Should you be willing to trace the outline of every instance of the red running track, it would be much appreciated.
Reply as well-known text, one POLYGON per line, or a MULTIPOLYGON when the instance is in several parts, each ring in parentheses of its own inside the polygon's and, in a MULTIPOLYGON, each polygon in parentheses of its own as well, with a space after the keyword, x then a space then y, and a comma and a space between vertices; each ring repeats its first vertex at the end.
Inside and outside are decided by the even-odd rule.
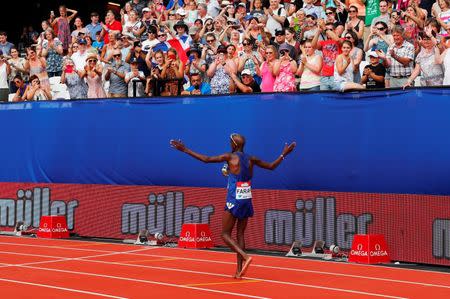
POLYGON ((151 247, 71 240, 40 239, 0 236, 0 298, 181 298, 185 299, 212 298, 387 298, 450 298, 450 274, 446 273, 386 267, 257 255, 253 255, 253 262, 244 279, 238 280, 231 278, 235 271, 235 255, 231 253, 205 250, 193 250, 174 248, 151 247))

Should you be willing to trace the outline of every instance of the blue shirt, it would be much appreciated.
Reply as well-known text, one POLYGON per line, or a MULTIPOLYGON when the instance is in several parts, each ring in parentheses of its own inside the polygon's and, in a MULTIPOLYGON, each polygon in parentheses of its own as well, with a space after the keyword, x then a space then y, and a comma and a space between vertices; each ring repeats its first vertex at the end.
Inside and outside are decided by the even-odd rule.
MULTIPOLYGON (((202 82, 200 86, 200 91, 202 95, 209 94, 211 94, 211 88, 209 84, 210 83, 202 82)), ((185 90, 190 92, 194 90, 194 86, 191 86, 185 90)))
POLYGON ((227 197, 227 201, 230 199, 235 199, 236 197, 237 182, 247 182, 251 181, 252 177, 251 173, 250 172, 250 156, 242 152, 235 152, 234 154, 238 155, 239 159, 240 169, 240 173, 236 175, 231 173, 232 172, 228 172, 228 180, 227 197))
POLYGON ((10 55, 10 52, 11 50, 14 46, 15 45, 9 42, 4 43, 6 44, 0 44, 0 49, 3 53, 3 55, 10 55))
POLYGON ((100 23, 98 23, 94 25, 91 23, 86 26, 86 28, 90 34, 92 40, 95 41, 96 39, 96 33, 101 31, 102 29, 102 27, 100 23))

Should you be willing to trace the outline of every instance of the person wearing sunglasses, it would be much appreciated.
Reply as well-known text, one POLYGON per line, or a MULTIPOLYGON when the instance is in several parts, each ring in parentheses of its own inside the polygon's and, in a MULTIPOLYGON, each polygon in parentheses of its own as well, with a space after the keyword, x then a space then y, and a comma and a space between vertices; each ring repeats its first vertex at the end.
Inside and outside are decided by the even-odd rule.
POLYGON ((125 76, 130 70, 130 66, 122 60, 122 54, 120 50, 116 49, 113 53, 113 61, 111 65, 107 69, 105 76, 105 80, 110 81, 109 91, 108 96, 110 98, 123 98, 127 96, 128 90, 128 86, 125 80, 125 76))
POLYGON ((28 78, 28 74, 25 69, 26 61, 26 59, 19 56, 19 52, 14 46, 10 51, 11 58, 8 61, 9 64, 11 68, 11 71, 9 75, 10 81, 10 93, 15 93, 17 89, 16 85, 14 82, 14 78, 18 75, 25 80, 29 79, 28 78))
POLYGON ((346 33, 350 31, 354 31, 357 35, 358 39, 357 45, 361 48, 363 47, 363 40, 364 32, 365 26, 364 28, 364 23, 358 16, 358 9, 357 7, 353 5, 349 7, 348 12, 349 13, 347 22, 345 24, 345 29, 343 34, 345 35, 346 33))
POLYGON ((261 92, 274 92, 274 83, 276 76, 274 73, 274 66, 278 59, 278 52, 275 46, 270 45, 265 48, 265 62, 264 60, 259 68, 259 72, 258 75, 260 75, 262 79, 261 82, 261 92))
POLYGON ((296 82, 295 75, 297 71, 297 64, 295 60, 291 58, 290 53, 290 49, 287 44, 282 44, 279 49, 280 58, 275 62, 273 69, 273 73, 276 77, 275 79, 273 88, 274 92, 289 92, 296 91, 296 82))
POLYGON ((20 75, 18 73, 13 79, 12 83, 15 84, 16 88, 15 97, 14 95, 13 102, 25 101, 24 100, 26 99, 24 97, 26 89, 27 89, 28 85, 20 75))
POLYGON ((267 162, 244 152, 245 143, 246 141, 245 137, 234 132, 230 137, 231 152, 215 156, 207 156, 193 151, 184 145, 181 140, 170 140, 170 145, 177 150, 187 154, 200 161, 207 163, 225 163, 222 173, 228 176, 227 195, 222 221, 222 239, 237 255, 237 266, 236 273, 234 277, 238 279, 244 276, 248 268, 253 259, 245 252, 245 231, 249 218, 253 216, 252 194, 251 189, 251 182, 253 175, 253 167, 257 166, 264 169, 273 170, 277 168, 281 163, 296 147, 296 141, 289 144, 286 143, 280 155, 273 162, 267 162), (236 241, 232 237, 232 231, 236 224, 237 236, 236 241))
POLYGON ((377 21, 371 28, 371 32, 368 36, 365 42, 364 48, 364 52, 380 50, 386 53, 389 46, 393 44, 393 36, 387 33, 388 27, 386 23, 382 21, 377 21))
POLYGON ((87 57, 86 61, 87 63, 82 74, 80 74, 80 78, 86 78, 86 82, 88 86, 87 98, 92 99, 102 98, 106 98, 106 94, 103 88, 102 79, 102 74, 103 70, 102 66, 98 61, 97 55, 92 54, 87 57))

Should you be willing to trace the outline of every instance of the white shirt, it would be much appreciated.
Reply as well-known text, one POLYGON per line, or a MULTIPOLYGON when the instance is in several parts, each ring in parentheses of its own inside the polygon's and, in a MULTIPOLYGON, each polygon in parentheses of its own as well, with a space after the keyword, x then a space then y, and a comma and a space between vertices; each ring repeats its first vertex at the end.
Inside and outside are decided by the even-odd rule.
POLYGON ((7 89, 9 88, 8 83, 7 77, 8 78, 7 72, 7 68, 6 63, 3 63, 1 67, 0 68, 0 89, 7 89))
MULTIPOLYGON (((282 24, 281 24, 277 21, 269 14, 268 17, 266 25, 266 27, 272 36, 274 36, 276 30, 280 30, 283 28, 282 24)), ((287 17, 286 11, 282 6, 278 6, 280 7, 273 11, 273 14, 282 17, 287 17)))
POLYGON ((83 71, 86 64, 86 59, 88 55, 88 52, 86 51, 82 54, 78 51, 71 56, 71 58, 73 61, 77 70, 79 71, 83 71))

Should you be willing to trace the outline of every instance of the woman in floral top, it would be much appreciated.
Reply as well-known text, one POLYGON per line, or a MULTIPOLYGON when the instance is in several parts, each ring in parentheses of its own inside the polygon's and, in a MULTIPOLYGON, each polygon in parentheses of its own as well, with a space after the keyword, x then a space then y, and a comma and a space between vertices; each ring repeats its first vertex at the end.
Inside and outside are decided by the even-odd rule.
POLYGON ((48 29, 45 33, 45 39, 43 42, 41 55, 46 58, 46 69, 49 77, 60 76, 62 71, 63 51, 63 47, 60 41, 55 35, 52 29, 48 29))

